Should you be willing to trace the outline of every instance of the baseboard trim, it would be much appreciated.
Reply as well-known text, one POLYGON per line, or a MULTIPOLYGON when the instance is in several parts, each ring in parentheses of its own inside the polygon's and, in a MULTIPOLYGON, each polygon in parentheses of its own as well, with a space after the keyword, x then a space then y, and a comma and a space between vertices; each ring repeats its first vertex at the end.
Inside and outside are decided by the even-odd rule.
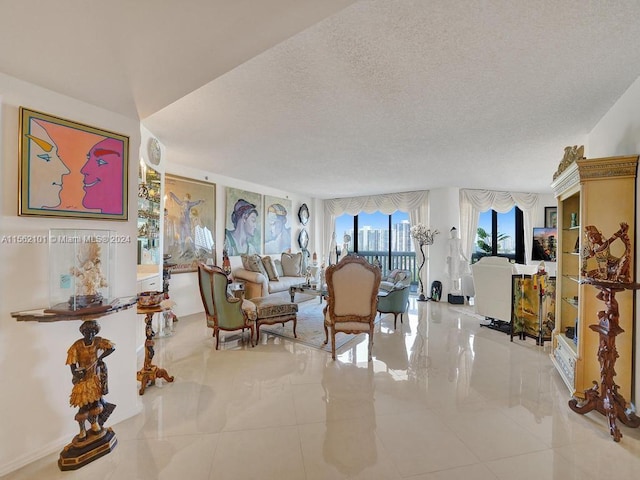
MULTIPOLYGON (((61 452, 64 447, 68 444, 73 435, 74 434, 68 434, 44 445, 40 448, 18 457, 3 465, 0 465, 0 477, 4 476, 43 458, 52 454, 61 452)), ((139 414, 144 410, 141 401, 131 413, 133 414, 119 420, 120 422, 139 414)), ((108 426, 116 425, 114 428, 117 434, 117 423, 108 426)))

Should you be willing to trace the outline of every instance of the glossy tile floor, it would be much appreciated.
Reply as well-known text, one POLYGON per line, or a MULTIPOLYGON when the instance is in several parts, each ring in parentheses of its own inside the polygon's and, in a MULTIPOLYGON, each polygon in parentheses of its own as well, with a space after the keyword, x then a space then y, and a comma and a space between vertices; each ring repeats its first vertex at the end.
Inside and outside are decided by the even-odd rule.
POLYGON ((157 341, 155 363, 168 369, 177 379, 148 389, 143 398, 144 410, 142 414, 113 426, 120 443, 113 452, 77 471, 59 472, 56 453, 2 478, 6 479, 217 479, 389 479, 408 478, 416 480, 555 479, 637 478, 640 471, 640 430, 620 426, 624 436, 619 444, 611 441, 604 417, 594 413, 582 416, 568 410, 568 392, 549 361, 548 346, 540 349, 532 339, 510 343, 508 335, 482 328, 471 307, 436 303, 419 303, 412 299, 410 313, 394 332, 392 315, 383 316, 374 336, 374 361, 367 364, 366 338, 347 346, 334 363, 328 353, 268 335, 253 349, 236 336, 227 339, 216 352, 210 332, 202 315, 184 316, 176 326, 174 336, 157 341))

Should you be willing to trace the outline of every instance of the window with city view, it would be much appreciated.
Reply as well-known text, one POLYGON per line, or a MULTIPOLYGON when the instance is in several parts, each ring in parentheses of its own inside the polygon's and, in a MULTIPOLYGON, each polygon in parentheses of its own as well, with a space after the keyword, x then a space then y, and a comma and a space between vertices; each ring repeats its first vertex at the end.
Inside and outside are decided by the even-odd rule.
POLYGON ((476 239, 472 256, 472 263, 474 263, 480 258, 484 256, 503 256, 511 259, 519 263, 524 263, 524 243, 523 220, 522 210, 514 206, 509 212, 501 213, 494 210, 490 210, 480 213, 476 239))
POLYGON ((336 241, 341 250, 345 233, 350 236, 349 250, 367 258, 372 263, 379 262, 382 269, 383 275, 396 268, 411 270, 415 275, 417 270, 413 242, 410 235, 410 224, 408 212, 396 212, 391 215, 376 212, 372 214, 362 213, 355 216, 346 214, 337 218, 335 223, 336 241))

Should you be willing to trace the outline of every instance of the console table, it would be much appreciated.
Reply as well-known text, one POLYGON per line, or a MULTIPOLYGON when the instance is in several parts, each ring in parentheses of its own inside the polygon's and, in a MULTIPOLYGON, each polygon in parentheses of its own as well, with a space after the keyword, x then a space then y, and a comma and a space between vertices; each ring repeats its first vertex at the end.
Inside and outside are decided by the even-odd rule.
MULTIPOLYGON (((40 309, 14 312, 10 315, 18 321, 52 322, 73 320, 82 322, 80 329, 84 338, 73 343, 68 352, 67 363, 71 365, 74 387, 72 391, 72 400, 77 395, 88 397, 89 388, 83 388, 77 384, 99 381, 103 388, 102 394, 106 394, 104 387, 106 380, 106 371, 102 359, 115 350, 110 340, 95 336, 100 328, 97 322, 99 318, 134 306, 137 302, 137 296, 113 299, 100 305, 70 311, 68 304, 61 304, 49 309, 40 309), (98 351, 104 352, 98 356, 98 351)), ((101 397, 97 402, 94 398, 90 403, 83 404, 75 416, 80 428, 80 433, 74 437, 70 443, 66 445, 60 454, 58 465, 61 471, 75 470, 111 452, 117 444, 117 439, 111 427, 104 427, 105 422, 115 407, 101 397), (90 428, 86 429, 85 424, 88 420, 90 428)))

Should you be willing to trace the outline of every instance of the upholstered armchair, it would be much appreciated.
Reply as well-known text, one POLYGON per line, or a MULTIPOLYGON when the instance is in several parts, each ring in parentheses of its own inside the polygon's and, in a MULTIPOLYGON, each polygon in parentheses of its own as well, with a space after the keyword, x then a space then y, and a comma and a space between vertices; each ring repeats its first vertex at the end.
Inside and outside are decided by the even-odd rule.
POLYGON ((377 311, 380 313, 394 313, 394 329, 397 329, 397 319, 399 314, 400 316, 401 323, 403 323, 403 314, 407 312, 409 300, 410 287, 407 285, 395 289, 388 292, 381 290, 378 295, 377 311))
POLYGON ((511 320, 512 276, 517 273, 515 266, 510 263, 508 258, 493 256, 482 257, 477 263, 472 265, 473 283, 475 292, 474 301, 476 313, 487 318, 491 323, 481 326, 487 326, 495 329, 504 331, 509 328, 511 320))
POLYGON ((227 276, 221 268, 215 266, 211 267, 199 263, 198 268, 200 293, 205 310, 207 326, 213 329, 213 335, 216 339, 216 351, 219 347, 220 330, 230 331, 250 329, 250 336, 251 346, 253 346, 254 328, 254 318, 250 318, 251 309, 243 307, 243 300, 228 295, 227 291, 228 281, 227 276))
POLYGON ((377 311, 377 296, 380 284, 381 274, 380 269, 370 264, 362 257, 351 255, 345 257, 339 262, 327 268, 326 273, 326 279, 328 295, 327 304, 324 310, 325 319, 324 323, 325 337, 325 345, 329 339, 329 330, 331 331, 332 357, 335 361, 335 336, 337 332, 352 334, 369 333, 368 358, 370 362, 373 340, 374 322, 377 311))

